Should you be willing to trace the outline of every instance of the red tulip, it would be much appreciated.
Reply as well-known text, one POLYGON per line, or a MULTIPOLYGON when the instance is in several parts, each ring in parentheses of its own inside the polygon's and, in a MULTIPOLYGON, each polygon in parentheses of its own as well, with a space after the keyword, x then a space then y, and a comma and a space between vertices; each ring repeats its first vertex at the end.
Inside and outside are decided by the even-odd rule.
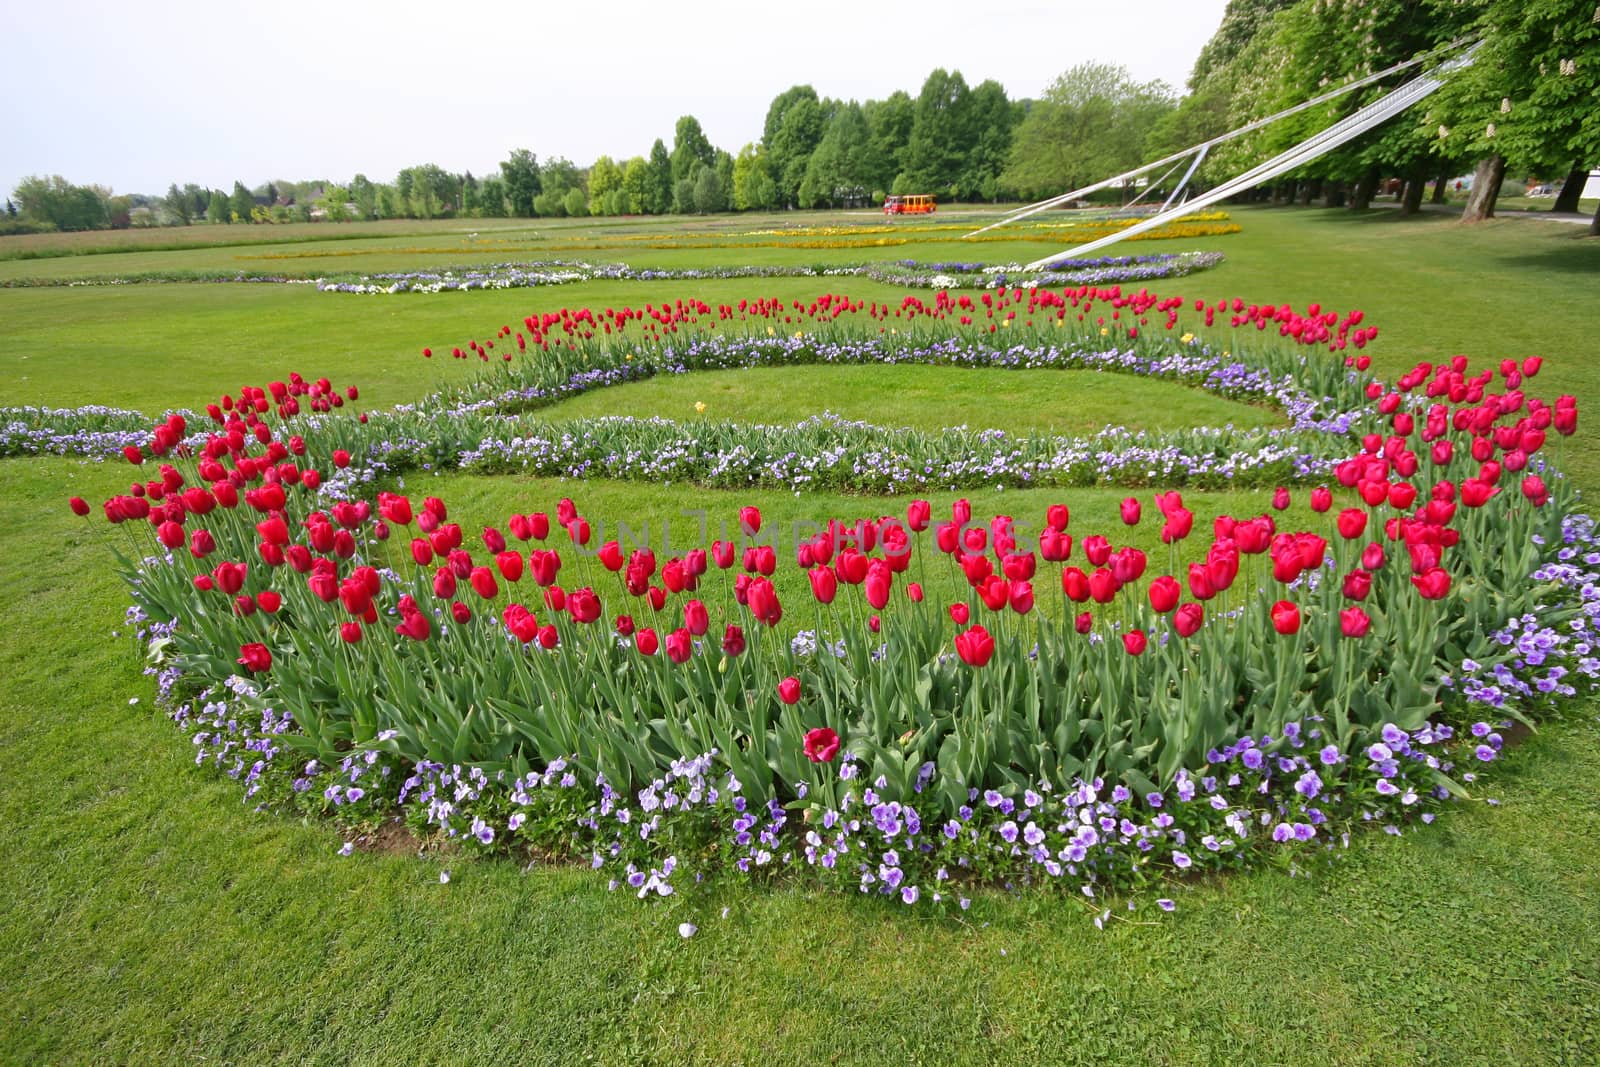
POLYGON ((73 514, 83 518, 90 513, 90 506, 83 498, 74 496, 69 499, 69 505, 73 514))
POLYGON ((887 605, 892 588, 892 576, 887 565, 881 561, 874 561, 866 577, 863 589, 868 602, 875 610, 881 610, 887 605))
POLYGON ((494 555, 506 551, 506 541, 504 536, 497 527, 485 527, 482 532, 482 539, 487 550, 494 555))
POLYGON ((931 506, 927 500, 913 500, 907 507, 907 526, 914 532, 920 532, 927 529, 931 521, 931 506))
POLYGON ((244 666, 246 670, 254 673, 269 670, 272 664, 272 656, 270 650, 264 645, 260 643, 251 643, 240 646, 240 656, 236 662, 244 666))
POLYGON ((978 668, 985 666, 990 661, 995 648, 995 640, 982 625, 975 625, 956 636, 955 647, 962 660, 972 666, 978 668))
POLYGON ((690 600, 684 606, 684 625, 693 636, 703 636, 709 628, 709 617, 707 609, 703 602, 696 600, 690 600))
POLYGON ((1272 507, 1277 510, 1285 510, 1290 506, 1291 500, 1290 494, 1287 488, 1283 487, 1278 487, 1274 492, 1272 499, 1272 507))
POLYGON ((1343 585, 1343 593, 1346 598, 1353 600, 1364 600, 1370 592, 1372 585, 1372 576, 1370 572, 1360 569, 1354 569, 1345 577, 1343 585))
POLYGON ((1047 528, 1059 532, 1064 531, 1069 523, 1070 514, 1067 506, 1062 504, 1054 504, 1047 507, 1046 519, 1047 528))
POLYGON ((1166 614, 1175 609, 1183 591, 1176 579, 1168 575, 1161 575, 1151 582, 1148 593, 1152 608, 1159 614, 1166 614))
POLYGON ((1357 638, 1364 637, 1369 631, 1371 624, 1371 619, 1363 609, 1353 606, 1340 612, 1340 618, 1341 630, 1344 636, 1357 638))
POLYGON ((1075 618, 1074 623, 1075 630, 1080 634, 1087 635, 1092 631, 1093 619, 1092 613, 1088 611, 1080 612, 1075 618))
POLYGON ((1543 479, 1536 475, 1529 475, 1523 479, 1521 487, 1523 495, 1536 507, 1543 507, 1549 499, 1550 493, 1543 479))
POLYGON ((1086 558, 1091 565, 1098 567, 1104 566, 1111 556, 1111 545, 1105 537, 1097 535, 1092 535, 1082 540, 1082 545, 1086 558))
POLYGON ((1273 605, 1270 612, 1272 624, 1277 633, 1284 635, 1291 635, 1297 633, 1301 624, 1301 616, 1299 607, 1291 601, 1281 600, 1273 605))
POLYGON ((665 639, 665 645, 669 659, 676 664, 681 664, 687 661, 692 653, 692 637, 687 629, 679 628, 670 632, 665 639))
POLYGON ((793 705, 797 703, 801 695, 801 684, 797 678, 791 676, 784 679, 778 683, 777 690, 780 700, 787 705, 793 705))
POLYGON ((722 643, 723 650, 728 656, 736 658, 746 650, 746 640, 742 630, 737 624, 729 624, 726 628, 722 643))
POLYGON ((969 620, 970 614, 968 604, 959 602, 949 605, 948 612, 952 620, 958 625, 966 625, 969 620))
POLYGON ((1130 497, 1121 501, 1120 510, 1121 518, 1124 523, 1131 526, 1139 524, 1141 514, 1141 506, 1138 498, 1130 497))
POLYGON ((1011 583, 1009 600, 1012 610, 1019 614, 1029 614, 1035 605, 1034 593, 1031 581, 1020 580, 1011 583))
POLYGON ((592 623, 600 617, 601 606, 598 598, 591 588, 583 587, 573 590, 566 598, 566 609, 575 622, 585 625, 592 623))
POLYGON ((1333 502, 1331 491, 1324 487, 1317 487, 1311 491, 1309 499, 1310 505, 1313 511, 1320 513, 1330 510, 1333 502))
POLYGON ((497 552, 495 559, 497 568, 502 576, 506 581, 514 583, 520 580, 524 572, 524 563, 523 558, 519 552, 511 550, 497 552))
POLYGON ((1204 620, 1204 610, 1201 604, 1193 602, 1183 604, 1179 607, 1173 617, 1172 624, 1175 631, 1182 637, 1186 638, 1191 636, 1198 631, 1204 620))
POLYGON ((752 536, 760 531, 762 524, 762 517, 759 508, 752 506, 747 506, 740 509, 739 516, 741 528, 747 536, 752 536))
POLYGON ((1104 604, 1113 600, 1119 588, 1116 578, 1111 571, 1104 568, 1100 568, 1090 575, 1088 581, 1088 589, 1090 597, 1098 603, 1104 604))
POLYGON ((1130 655, 1137 656, 1142 654, 1147 648, 1148 640, 1144 630, 1134 629, 1122 635, 1125 651, 1130 655))
POLYGON ((1451 585, 1451 576, 1441 568, 1435 567, 1422 573, 1412 576, 1412 582, 1425 599, 1436 600, 1444 598, 1449 592, 1451 585))
POLYGON ((363 633, 361 624, 353 621, 347 621, 340 624, 340 636, 342 641, 349 644, 357 643, 362 639, 363 633))
POLYGON ((840 738, 832 728, 822 727, 808 731, 804 738, 803 752, 809 761, 817 763, 831 762, 838 753, 840 746, 840 738))
POLYGON ((281 606, 282 598, 280 594, 271 590, 265 590, 256 595, 257 606, 266 614, 275 614, 281 606))

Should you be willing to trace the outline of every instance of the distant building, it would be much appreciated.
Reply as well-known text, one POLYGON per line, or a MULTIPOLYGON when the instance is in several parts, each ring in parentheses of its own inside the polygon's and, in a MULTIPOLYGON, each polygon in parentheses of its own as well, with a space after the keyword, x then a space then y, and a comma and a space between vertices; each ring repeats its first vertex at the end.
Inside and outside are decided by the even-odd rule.
POLYGON ((1600 199, 1600 168, 1590 173, 1586 182, 1585 187, 1581 195, 1581 199, 1600 199))

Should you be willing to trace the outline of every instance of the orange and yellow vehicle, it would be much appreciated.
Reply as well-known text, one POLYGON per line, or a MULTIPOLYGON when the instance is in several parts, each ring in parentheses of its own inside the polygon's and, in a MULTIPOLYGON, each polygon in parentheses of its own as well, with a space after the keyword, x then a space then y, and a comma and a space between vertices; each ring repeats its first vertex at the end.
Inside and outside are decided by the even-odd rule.
POLYGON ((885 215, 914 214, 931 214, 936 210, 935 199, 932 195, 903 195, 887 197, 884 203, 885 215))

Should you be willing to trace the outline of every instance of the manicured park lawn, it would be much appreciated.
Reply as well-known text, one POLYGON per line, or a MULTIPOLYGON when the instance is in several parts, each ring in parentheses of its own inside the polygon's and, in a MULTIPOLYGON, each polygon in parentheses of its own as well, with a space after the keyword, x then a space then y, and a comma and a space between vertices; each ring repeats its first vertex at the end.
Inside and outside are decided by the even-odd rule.
MULTIPOLYGON (((12 518, 0 530, 3 694, 0 699, 0 1058, 10 1062, 236 1061, 827 1062, 1432 1063, 1591 1062, 1600 1043, 1600 868, 1592 845, 1600 831, 1600 705, 1588 699, 1498 763, 1488 789, 1434 826, 1401 839, 1368 834, 1333 866, 1299 878, 1275 869, 1173 887, 1176 915, 1133 914, 1099 932, 1080 900, 988 892, 958 921, 865 899, 731 886, 647 906, 581 869, 419 858, 410 850, 342 857, 334 827, 250 811, 235 784, 194 769, 180 735, 151 704, 154 689, 131 642, 115 638, 126 601, 101 532, 67 513, 67 495, 99 499, 126 483, 125 466, 53 459, 0 461, 0 491, 12 518)), ((154 412, 294 370, 360 384, 370 405, 414 399, 459 368, 417 353, 483 337, 535 310, 688 297, 817 296, 823 278, 751 282, 606 284, 433 296, 345 297, 300 287, 218 285, 0 291, 0 394, 7 403, 110 403, 154 412)), ((1600 347, 1592 338, 1600 246, 1567 227, 1513 218, 1466 230, 1444 219, 1292 209, 1232 209, 1244 232, 1200 241, 1151 243, 1138 250, 1218 249, 1229 257, 1216 271, 1152 288, 1195 296, 1363 308, 1382 332, 1373 357, 1391 375, 1423 359, 1546 356, 1538 391, 1600 404, 1600 347)), ((1189 394, 1119 420, 1118 379, 1082 383, 1080 374, 912 368, 837 368, 691 376, 592 394, 562 412, 671 414, 701 399, 725 418, 792 418, 826 409, 873 420, 1079 429, 1109 421, 1211 421, 1240 406, 1189 394)), ((676 513, 672 488, 450 476, 439 480, 470 511, 570 495, 647 516, 676 513)), ((881 258, 1031 258, 1039 246, 939 244, 883 250, 881 258)), ((1561 458, 1585 492, 1600 492, 1600 466, 1583 423, 1561 458)), ((182 268, 237 249, 137 253, 148 269, 182 268)), ((850 505, 769 493, 759 501, 776 515, 850 505)), ((1085 514, 1112 514, 1119 492, 1060 494, 1085 514)), ((695 505, 726 513, 750 496, 696 491, 695 505)), ((849 281, 850 296, 898 301, 907 291, 849 281)), ((685 262, 686 251, 638 252, 629 263, 685 262)), ((402 249, 426 243, 410 235, 378 238, 402 249)), ((398 251, 389 255, 417 266, 440 261, 398 251)), ((1001 501, 974 493, 976 513, 1001 501)), ((716 263, 750 258, 723 248, 716 263)))

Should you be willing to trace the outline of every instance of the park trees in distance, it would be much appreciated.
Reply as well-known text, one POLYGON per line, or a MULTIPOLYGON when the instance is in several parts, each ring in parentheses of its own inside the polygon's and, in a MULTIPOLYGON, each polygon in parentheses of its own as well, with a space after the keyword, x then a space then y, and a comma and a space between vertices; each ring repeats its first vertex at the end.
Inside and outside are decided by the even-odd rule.
POLYGON ((1028 198, 1046 196, 1136 167, 1147 158, 1146 143, 1157 124, 1177 107, 1174 92, 1162 81, 1136 82, 1124 67, 1093 62, 1076 65, 1057 78, 1033 104, 1016 130, 1002 181, 1028 198))

